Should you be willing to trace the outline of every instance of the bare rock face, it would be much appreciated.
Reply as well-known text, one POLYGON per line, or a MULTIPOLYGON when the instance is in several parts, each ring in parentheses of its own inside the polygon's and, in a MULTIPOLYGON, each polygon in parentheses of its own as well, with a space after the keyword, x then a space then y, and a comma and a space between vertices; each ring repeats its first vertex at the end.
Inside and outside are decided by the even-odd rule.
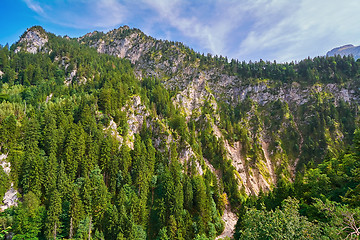
MULTIPOLYGON (((136 95, 128 100, 126 104, 121 110, 126 112, 127 122, 128 127, 127 128, 127 132, 126 137, 119 133, 117 125, 112 118, 108 126, 102 129, 109 133, 116 138, 119 143, 119 149, 125 143, 130 149, 134 149, 135 134, 139 134, 145 119, 150 115, 149 111, 146 109, 145 105, 142 104, 140 96, 136 95)), ((99 116, 102 114, 98 112, 99 116)))
MULTIPOLYGON (((201 108, 204 104, 207 100, 216 113, 218 107, 214 96, 211 92, 207 90, 207 79, 206 81, 207 75, 201 74, 196 78, 195 78, 189 83, 185 89, 177 94, 173 100, 178 107, 182 108, 185 114, 187 121, 193 114, 199 115, 201 112, 201 108)), ((214 117, 219 121, 219 116, 215 114, 214 117)))
MULTIPOLYGON (((134 30, 130 32, 129 26, 125 26, 118 29, 111 31, 106 34, 106 38, 102 38, 95 40, 90 40, 89 46, 96 48, 99 53, 103 53, 116 56, 121 58, 125 58, 130 60, 133 64, 139 61, 140 57, 144 55, 154 46, 155 42, 144 38, 144 35, 138 30, 134 30)), ((95 32, 87 34, 79 39, 79 41, 84 41, 88 38, 91 38, 101 33, 95 32)))
POLYGON ((11 183, 11 187, 10 188, 5 194, 3 201, 3 205, 0 205, 1 212, 11 207, 12 206, 17 206, 18 199, 17 195, 18 191, 13 188, 13 183, 11 183))
POLYGON ((6 161, 7 156, 6 154, 2 154, 1 156, 0 154, 0 165, 3 169, 5 173, 9 175, 9 174, 11 170, 11 165, 10 163, 6 161))
MULTIPOLYGON (((311 86, 305 87, 295 83, 278 86, 273 86, 273 82, 269 80, 248 83, 236 76, 231 76, 216 68, 202 69, 198 60, 191 60, 192 51, 185 50, 186 47, 179 43, 172 43, 155 39, 146 35, 137 29, 130 29, 127 25, 109 32, 105 34, 97 32, 89 33, 77 40, 97 49, 98 52, 128 59, 135 65, 135 72, 138 77, 156 77, 162 80, 167 88, 172 89, 178 89, 183 92, 177 96, 176 101, 182 101, 182 98, 192 98, 187 104, 191 111, 193 107, 198 105, 204 101, 196 97, 204 97, 204 92, 211 92, 216 100, 223 100, 235 104, 249 98, 261 105, 265 105, 269 102, 279 99, 289 104, 300 105, 308 102, 309 98, 313 91, 318 91, 311 86), (196 88, 196 92, 192 91, 196 88)), ((321 90, 331 92, 338 102, 341 98, 347 102, 355 100, 358 100, 353 91, 346 87, 341 89, 336 84, 329 84, 321 86, 321 90)), ((345 52, 357 48, 351 45, 349 45, 333 50, 345 52)))
POLYGON ((23 50, 27 52, 35 54, 36 53, 41 50, 48 41, 48 38, 44 30, 40 27, 33 27, 29 29, 28 29, 26 33, 23 35, 18 43, 21 46, 19 46, 15 49, 15 53, 19 52, 19 51, 23 50))
POLYGON ((149 113, 146 108, 141 102, 141 100, 140 96, 133 96, 129 101, 127 105, 121 110, 127 112, 127 117, 128 127, 129 125, 127 140, 126 144, 132 149, 133 149, 133 145, 135 140, 135 135, 133 134, 139 133, 142 127, 143 123, 147 116, 149 116, 149 113))
POLYGON ((227 207, 224 211, 224 213, 222 217, 223 222, 224 220, 225 227, 223 232, 217 237, 214 239, 226 239, 226 237, 230 238, 233 237, 233 236, 235 232, 235 227, 238 220, 238 218, 236 214, 232 212, 229 208, 229 206, 227 206, 227 207))
MULTIPOLYGON (((13 183, 11 183, 11 185, 10 189, 6 192, 2 202, 4 203, 1 205, 0 206, 0 210, 3 211, 6 209, 10 208, 12 206, 17 206, 17 203, 18 199, 17 195, 18 191, 13 188, 13 183)), ((9 175, 11 170, 11 165, 10 163, 6 161, 7 155, 5 154, 1 154, 0 157, 0 165, 3 169, 5 172, 5 173, 9 175)))

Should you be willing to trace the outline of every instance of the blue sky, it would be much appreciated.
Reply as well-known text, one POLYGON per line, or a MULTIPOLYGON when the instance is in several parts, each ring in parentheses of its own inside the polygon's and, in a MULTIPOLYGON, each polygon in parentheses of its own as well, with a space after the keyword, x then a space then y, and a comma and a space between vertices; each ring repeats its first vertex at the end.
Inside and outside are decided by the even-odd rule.
POLYGON ((295 60, 322 55, 333 48, 350 43, 356 45, 360 45, 360 0, 227 0, 2 0, 1 7, 0 19, 3 24, 0 33, 0 44, 13 43, 17 41, 26 28, 36 25, 41 25, 47 31, 60 35, 68 35, 72 37, 78 37, 95 30, 108 31, 123 25, 138 28, 147 34, 160 39, 179 41, 199 52, 209 53, 247 61, 258 61, 259 59, 282 62, 295 60))

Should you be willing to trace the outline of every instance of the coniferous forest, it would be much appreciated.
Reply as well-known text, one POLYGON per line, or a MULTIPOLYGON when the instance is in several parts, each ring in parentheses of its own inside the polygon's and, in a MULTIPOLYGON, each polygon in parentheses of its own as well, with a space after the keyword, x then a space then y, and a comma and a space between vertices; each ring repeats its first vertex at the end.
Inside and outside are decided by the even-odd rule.
MULTIPOLYGON (((16 49, 23 43, 0 47, 0 148, 2 159, 12 167, 10 172, 0 167, 0 199, 11 187, 17 191, 17 204, 0 212, 0 239, 214 239, 218 236, 236 239, 358 239, 360 235, 360 133, 358 126, 358 102, 341 99, 323 91, 311 92, 309 101, 299 107, 276 98, 261 105, 249 97, 237 102, 228 101, 224 98, 206 98, 197 111, 190 115, 174 101, 182 89, 170 86, 161 76, 139 75, 137 66, 127 59, 100 53, 85 42, 45 32, 40 26, 33 29, 48 37, 48 42, 35 53, 16 49), (248 178, 257 170, 269 184, 251 192, 227 151, 238 143, 242 146, 239 153, 244 160, 248 178), (221 235, 226 227, 224 217, 230 211, 236 216, 237 222, 231 235, 221 235), (266 156, 262 149, 262 132, 266 133, 272 172, 263 163, 266 156)), ((351 86, 357 95, 360 73, 360 62, 350 57, 319 57, 294 63, 259 62, 247 63, 216 56, 204 56, 179 43, 162 41, 162 57, 170 59, 172 45, 185 52, 184 65, 197 63, 200 72, 212 69, 236 78, 249 85, 269 80, 269 91, 287 86, 320 86, 324 84, 339 84, 343 87, 351 86)), ((148 62, 157 59, 155 46, 148 62)), ((99 33, 98 39, 107 37, 99 33)))

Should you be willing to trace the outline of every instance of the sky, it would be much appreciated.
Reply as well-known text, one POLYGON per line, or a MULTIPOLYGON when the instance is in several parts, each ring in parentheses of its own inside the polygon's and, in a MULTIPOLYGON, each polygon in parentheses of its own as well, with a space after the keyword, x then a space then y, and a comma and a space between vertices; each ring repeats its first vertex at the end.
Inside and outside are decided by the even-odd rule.
POLYGON ((241 61, 257 61, 261 59, 270 61, 285 62, 296 61, 309 57, 321 56, 333 48, 348 44, 360 45, 360 0, 355 0, 2 0, 0 15, 1 26, 0 35, 0 45, 15 43, 26 29, 36 25, 42 26, 46 31, 63 36, 78 37, 95 30, 106 32, 124 25, 142 30, 146 34, 158 39, 165 39, 173 41, 179 41, 201 53, 226 56, 241 61))

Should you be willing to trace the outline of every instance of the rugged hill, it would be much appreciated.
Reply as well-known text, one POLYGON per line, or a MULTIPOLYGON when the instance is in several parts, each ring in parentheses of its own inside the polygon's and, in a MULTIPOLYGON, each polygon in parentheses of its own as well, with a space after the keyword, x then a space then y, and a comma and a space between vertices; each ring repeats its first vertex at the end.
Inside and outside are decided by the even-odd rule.
POLYGON ((216 56, 199 54, 180 43, 154 39, 135 29, 125 26, 107 33, 93 32, 76 39, 58 37, 38 27, 29 28, 10 49, 2 48, 0 54, 1 102, 1 152, 11 164, 10 180, 3 184, 4 188, 14 187, 30 201, 37 197, 39 211, 45 206, 48 219, 45 228, 49 237, 60 222, 62 236, 69 237, 74 233, 90 234, 92 222, 99 235, 125 237, 144 236, 155 238, 162 234, 181 239, 181 234, 186 239, 204 234, 210 238, 232 236, 237 217, 234 213, 248 196, 266 192, 285 182, 292 182, 305 164, 311 165, 335 157, 351 143, 358 120, 359 83, 360 65, 350 57, 321 57, 303 60, 298 63, 254 62, 247 63, 216 56), (71 205, 72 213, 66 212, 63 219, 57 219, 53 211, 67 211, 65 206, 59 207, 59 203, 71 205), (117 229, 112 221, 130 222, 125 231, 117 229), (54 174, 57 183, 46 176, 54 174))
MULTIPOLYGON (((258 193, 260 189, 266 190, 276 183, 277 176, 284 174, 289 178, 293 175, 298 163, 306 163, 312 160, 318 162, 328 153, 334 154, 344 141, 351 139, 358 98, 358 90, 355 78, 357 77, 355 72, 356 62, 349 60, 350 69, 336 69, 324 58, 308 59, 296 64, 279 64, 261 61, 247 64, 232 60, 229 64, 227 58, 200 55, 181 43, 157 40, 144 34, 139 30, 124 26, 107 33, 93 32, 77 39, 82 44, 95 48, 99 52, 130 60, 134 64, 135 74, 139 80, 146 78, 157 78, 169 89, 175 91, 172 99, 177 107, 183 112, 187 121, 201 119, 203 107, 208 103, 211 109, 210 114, 204 116, 211 122, 212 133, 222 142, 228 157, 238 172, 237 176, 246 193, 258 193), (345 121, 338 114, 344 111, 352 116, 345 121), (327 112, 336 111, 332 117, 322 113, 322 109, 327 112), (314 131, 320 124, 322 129, 314 131)), ((27 31, 21 38, 15 51, 19 51, 22 48, 31 53, 41 50, 46 52, 51 50, 42 47, 48 40, 42 29, 35 31, 27 31)), ((67 79, 69 84, 71 80, 86 81, 86 77, 80 77, 75 66, 67 79)), ((341 59, 334 59, 339 61, 338 65, 345 61, 341 59)))
POLYGON ((166 87, 176 91, 174 101, 186 114, 187 119, 197 115, 206 101, 210 101, 213 108, 214 134, 218 137, 224 139, 224 145, 228 156, 240 174, 241 181, 247 192, 258 193, 260 189, 265 190, 276 183, 277 167, 286 163, 289 172, 293 173, 299 163, 306 163, 312 160, 319 162, 327 153, 336 152, 337 146, 341 145, 344 139, 350 138, 353 131, 351 124, 345 126, 340 118, 336 119, 321 112, 320 108, 328 108, 330 112, 348 111, 352 116, 348 120, 355 118, 355 106, 358 102, 357 73, 357 64, 352 59, 344 60, 337 58, 339 69, 335 69, 330 60, 326 58, 306 59, 297 64, 279 64, 267 62, 246 63, 215 56, 198 54, 181 43, 157 40, 144 34, 139 30, 125 26, 107 33, 97 32, 90 33, 78 39, 81 43, 96 48, 98 52, 112 55, 130 60, 135 66, 136 74, 140 79, 144 77, 154 77, 160 79, 166 87), (235 123, 245 136, 242 140, 238 132, 233 134, 235 123), (318 123, 323 121, 321 133, 313 131, 318 123), (245 138, 250 149, 244 150, 245 138), (254 157, 244 153, 254 151, 254 157), (329 117, 335 122, 326 122, 329 117), (290 140, 288 132, 292 135, 290 140))
POLYGON ((332 49, 331 51, 327 52, 327 56, 333 56, 337 55, 344 56, 352 55, 355 59, 356 60, 360 58, 360 46, 355 46, 351 44, 347 44, 349 45, 346 45, 332 49))

